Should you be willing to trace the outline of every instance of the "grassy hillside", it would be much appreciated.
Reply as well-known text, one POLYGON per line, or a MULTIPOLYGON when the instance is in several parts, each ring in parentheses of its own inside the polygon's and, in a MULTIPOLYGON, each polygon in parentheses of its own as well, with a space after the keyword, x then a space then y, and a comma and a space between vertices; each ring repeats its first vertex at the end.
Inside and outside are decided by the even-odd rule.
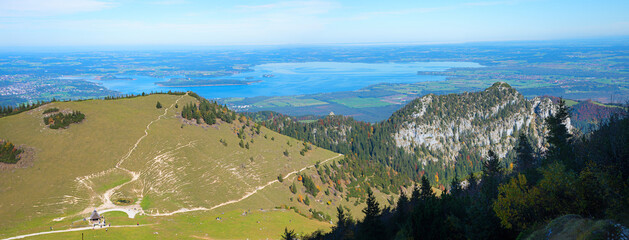
MULTIPOLYGON (((316 162, 336 158, 338 154, 315 147, 303 156, 299 153, 303 146, 300 141, 279 134, 262 127, 259 135, 245 126, 246 141, 250 148, 239 147, 237 133, 246 123, 238 121, 230 124, 219 121, 214 125, 201 125, 182 119, 179 112, 184 105, 198 100, 189 96, 158 94, 144 97, 113 100, 93 100, 77 102, 55 102, 21 114, 0 118, 0 139, 6 139, 34 150, 34 159, 31 167, 2 170, 0 175, 0 238, 48 230, 51 225, 57 228, 67 228, 95 208, 99 210, 117 208, 141 213, 133 221, 144 221, 153 228, 173 231, 186 226, 170 223, 186 217, 213 220, 219 212, 227 214, 240 213, 244 210, 267 209, 289 203, 290 190, 277 182, 277 178, 312 165, 316 162), (42 121, 43 111, 53 107, 66 111, 76 110, 85 114, 85 120, 66 129, 48 129, 42 121), (125 205, 115 205, 119 200, 130 201, 125 205), (164 107, 159 110, 155 107, 158 100, 164 107), (187 212, 191 209, 200 211, 187 212)), ((302 217, 288 210, 259 213, 270 219, 300 218, 302 230, 308 232, 320 227, 325 228, 329 225, 302 217)), ((214 238, 226 238, 228 229, 212 231, 195 225, 191 229, 207 233, 214 238)), ((130 237, 147 229, 141 227, 122 231, 132 235, 119 235, 130 237)), ((266 237, 251 231, 237 236, 266 237)), ((275 237, 277 229, 273 229, 273 235, 267 237, 275 237)), ((284 229, 278 225, 273 228, 284 229)))
POLYGON ((242 215, 242 211, 235 210, 222 213, 211 214, 206 212, 197 212, 181 214, 167 217, 140 217, 140 220, 130 219, 119 213, 109 214, 108 219, 117 224, 106 230, 102 228, 90 229, 73 232, 67 232, 41 235, 28 238, 29 239, 80 239, 82 234, 85 239, 208 239, 278 239, 286 226, 302 234, 311 232, 316 230, 329 228, 329 224, 305 218, 291 211, 283 210, 265 210, 261 212, 258 208, 245 216, 242 215), (129 226, 127 227, 114 227, 116 226, 129 226), (217 221, 217 217, 222 218, 217 221), (134 225, 139 222, 139 226, 134 225))

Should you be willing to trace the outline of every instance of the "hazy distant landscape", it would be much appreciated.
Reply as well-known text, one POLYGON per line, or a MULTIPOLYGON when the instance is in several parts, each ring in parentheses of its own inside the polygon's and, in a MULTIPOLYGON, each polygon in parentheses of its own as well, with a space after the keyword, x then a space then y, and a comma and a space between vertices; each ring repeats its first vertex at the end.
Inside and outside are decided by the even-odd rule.
POLYGON ((0 103, 6 105, 58 99, 75 99, 98 98, 113 95, 174 91, 193 91, 209 99, 214 99, 239 111, 257 111, 270 110, 293 115, 326 115, 332 112, 371 122, 383 120, 410 100, 429 93, 442 94, 482 90, 498 80, 504 81, 517 88, 527 97, 550 95, 576 100, 593 100, 605 103, 622 103, 629 95, 629 73, 626 68, 629 57, 629 45, 610 38, 599 44, 578 41, 550 42, 502 43, 497 46, 462 44, 464 45, 339 47, 333 46, 239 50, 211 50, 179 52, 148 51, 126 52, 20 54, 4 53, 0 61, 0 71, 6 73, 0 82, 0 103), (561 44, 574 45, 566 48, 561 44))

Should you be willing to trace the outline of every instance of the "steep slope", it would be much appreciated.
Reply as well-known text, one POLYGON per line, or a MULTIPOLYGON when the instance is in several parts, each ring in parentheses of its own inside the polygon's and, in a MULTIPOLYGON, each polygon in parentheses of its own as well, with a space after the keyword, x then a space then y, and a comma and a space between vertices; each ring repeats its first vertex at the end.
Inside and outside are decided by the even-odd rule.
POLYGON ((472 151, 484 154, 489 150, 493 150, 503 157, 514 147, 519 132, 524 132, 538 147, 542 147, 542 142, 544 134, 543 120, 554 112, 554 106, 551 100, 547 98, 536 98, 529 100, 505 83, 497 83, 482 92, 443 95, 439 96, 431 94, 415 100, 394 114, 393 120, 398 126, 394 135, 397 146, 416 153, 419 160, 425 164, 429 161, 449 163, 456 161, 456 157, 463 151, 472 151))
MULTIPOLYGON (((508 84, 499 82, 480 92, 443 95, 430 94, 414 100, 406 106, 394 113, 388 120, 373 124, 356 121, 350 117, 338 116, 328 116, 315 122, 301 123, 292 118, 280 114, 264 113, 253 116, 257 119, 265 119, 264 124, 268 127, 283 134, 307 141, 321 147, 344 154, 357 161, 350 171, 356 176, 371 174, 368 178, 372 185, 384 192, 398 192, 401 187, 408 186, 410 180, 417 181, 426 174, 431 182, 443 190, 449 181, 457 174, 461 177, 481 170, 481 163, 490 149, 496 152, 503 158, 511 153, 519 133, 523 132, 540 148, 544 148, 543 138, 545 134, 544 119, 555 111, 556 107, 549 98, 526 99, 508 84)), ((510 156, 503 163, 509 168, 510 156)))
MULTIPOLYGON (((180 111, 185 104, 198 102, 196 98, 186 95, 155 94, 150 96, 112 100, 93 100, 77 102, 56 102, 16 115, 0 118, 0 139, 10 139, 14 144, 31 147, 36 153, 31 167, 17 168, 0 172, 0 236, 6 237, 19 233, 27 233, 58 221, 75 221, 83 218, 85 214, 93 210, 123 210, 130 215, 139 214, 146 216, 167 216, 188 211, 217 209, 246 200, 256 200, 246 207, 255 208, 260 198, 256 196, 258 192, 278 183, 277 176, 292 177, 296 171, 312 166, 316 163, 333 160, 340 155, 316 147, 302 156, 299 152, 303 147, 300 142, 261 127, 259 134, 253 131, 253 126, 239 120, 229 123, 218 120, 215 125, 197 124, 181 118, 180 111), (62 111, 77 110, 85 114, 85 120, 66 129, 49 129, 42 122, 43 111, 54 106, 62 111), (238 133, 242 129, 246 134, 249 148, 240 147, 238 133), (155 107, 158 101, 164 106, 160 109, 155 107)), ((276 207, 283 202, 271 202, 276 207)), ((269 203, 259 204, 268 208, 269 203)))

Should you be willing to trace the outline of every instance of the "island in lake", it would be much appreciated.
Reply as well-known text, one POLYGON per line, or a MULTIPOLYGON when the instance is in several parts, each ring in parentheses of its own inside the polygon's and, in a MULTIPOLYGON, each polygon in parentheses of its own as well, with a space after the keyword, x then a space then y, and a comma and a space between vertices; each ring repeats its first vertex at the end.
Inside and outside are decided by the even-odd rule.
POLYGON ((218 86, 241 85, 249 85, 253 83, 261 82, 260 80, 250 81, 241 80, 233 79, 205 79, 183 78, 172 78, 167 81, 155 82, 156 85, 163 87, 191 87, 214 86, 218 86))

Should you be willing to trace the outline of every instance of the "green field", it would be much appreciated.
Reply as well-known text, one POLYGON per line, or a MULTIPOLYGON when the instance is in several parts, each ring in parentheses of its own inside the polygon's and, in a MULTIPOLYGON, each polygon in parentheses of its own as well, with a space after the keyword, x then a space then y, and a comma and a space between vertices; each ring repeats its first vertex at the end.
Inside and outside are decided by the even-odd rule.
POLYGON ((390 105, 392 104, 390 103, 382 101, 380 98, 364 98, 354 97, 352 98, 348 98, 338 99, 332 100, 332 101, 346 106, 352 108, 359 108, 376 107, 380 107, 390 105))
POLYGON ((315 99, 309 98, 286 97, 273 97, 257 103, 256 104, 257 107, 302 107, 322 105, 328 104, 327 102, 321 101, 315 99))
POLYGON ((319 229, 326 230, 330 228, 330 224, 308 219, 292 211, 283 209, 259 210, 252 210, 247 215, 241 215, 246 210, 235 210, 218 213, 187 213, 169 217, 151 218, 142 218, 139 225, 132 226, 139 222, 130 220, 119 213, 114 212, 104 214, 115 224, 110 228, 100 228, 71 232, 49 234, 32 237, 27 239, 80 239, 82 235, 84 239, 208 239, 278 239, 283 232, 284 228, 294 229, 299 234, 309 233, 319 229), (117 226, 129 226, 127 227, 115 227, 117 226))
MULTIPOLYGON (((92 100, 77 102, 55 102, 21 114, 0 118, 0 138, 34 149, 35 156, 31 167, 1 171, 0 179, 0 238, 45 231, 52 227, 65 230, 89 214, 93 209, 110 208, 102 199, 104 192, 112 191, 111 199, 132 199, 131 206, 117 206, 145 210, 133 219, 120 215, 116 225, 140 223, 141 227, 131 228, 113 228, 108 231, 92 230, 94 237, 110 235, 115 238, 134 238, 138 236, 152 238, 159 233, 159 238, 177 238, 184 234, 184 238, 207 235, 212 239, 237 238, 277 238, 287 224, 283 223, 288 218, 299 231, 309 232, 318 228, 329 229, 329 224, 304 217, 289 210, 268 210, 281 206, 296 206, 306 217, 309 208, 318 207, 333 215, 334 206, 326 204, 327 200, 318 202, 314 198, 311 207, 290 200, 293 195, 288 189, 288 184, 295 175, 291 175, 282 183, 277 182, 278 174, 286 175, 292 172, 312 165, 316 162, 337 158, 338 154, 316 147, 302 156, 298 153, 302 147, 299 141, 279 134, 262 127, 260 134, 256 134, 242 122, 236 121, 231 124, 220 122, 212 126, 191 124, 178 116, 183 104, 196 101, 193 97, 158 94, 144 97, 114 100, 92 100), (51 107, 58 107, 61 111, 76 110, 85 113, 85 120, 66 129, 55 130, 45 127, 42 121, 42 112, 51 107), (267 225, 256 233, 256 225, 250 222, 237 220, 236 215, 249 209, 267 225), (239 147, 237 133, 244 126, 249 149, 239 147), (232 218, 222 221, 231 224, 221 225, 214 219, 223 212, 232 218), (165 108, 156 109, 155 104, 159 100, 165 108), (283 153, 286 149, 290 153, 287 158, 283 153), (222 138, 228 146, 219 143, 222 138), (176 101, 180 108, 173 107, 176 101), (257 213, 260 208, 267 210, 257 213), (186 209, 199 209, 190 212, 186 209)), ((78 232, 38 236, 43 239, 57 238, 64 239, 75 236, 78 232)), ((342 202, 339 195, 335 205, 342 202)))
POLYGON ((578 102, 573 100, 567 99, 565 101, 566 106, 571 107, 577 104, 578 104, 578 102))

